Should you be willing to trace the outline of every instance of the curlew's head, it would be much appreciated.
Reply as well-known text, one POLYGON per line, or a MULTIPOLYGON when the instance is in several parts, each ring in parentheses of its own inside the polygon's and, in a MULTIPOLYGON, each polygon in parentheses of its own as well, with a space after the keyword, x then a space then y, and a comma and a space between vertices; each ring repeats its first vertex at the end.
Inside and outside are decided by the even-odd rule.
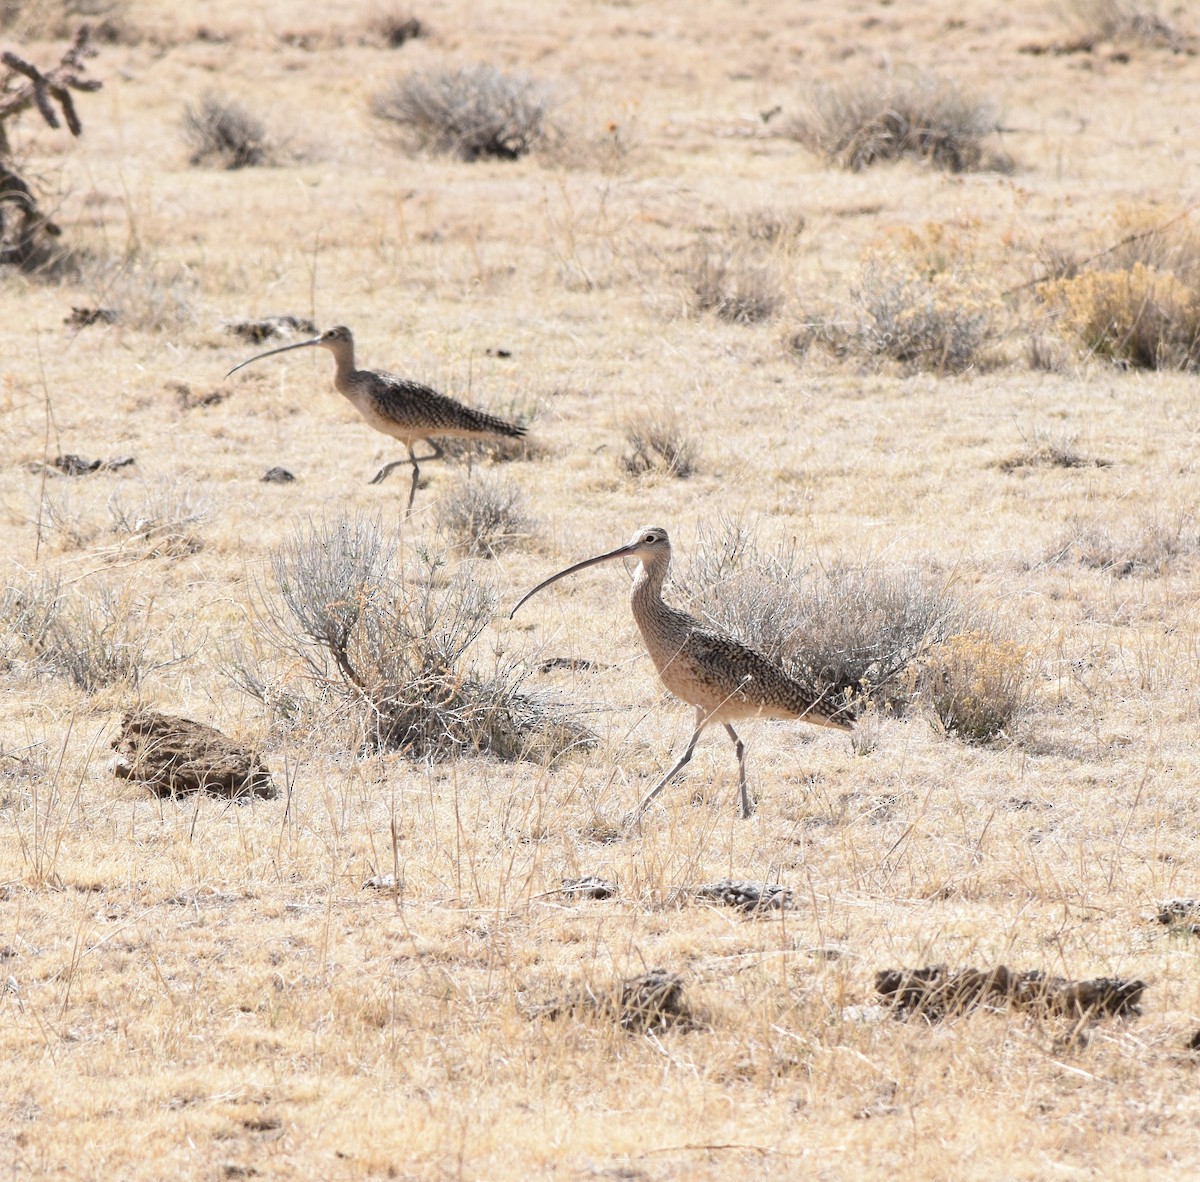
POLYGON ((645 569, 656 563, 668 564, 671 553, 669 538, 664 528, 656 526, 642 528, 636 532, 630 542, 616 549, 579 562, 553 575, 537 585, 520 600, 510 613, 510 620, 522 605, 536 593, 552 583, 580 570, 607 561, 632 557, 637 558, 645 569))
POLYGON ((351 330, 344 326, 334 326, 316 337, 267 351, 250 358, 231 369, 225 376, 229 377, 232 373, 260 359, 280 353, 296 349, 316 346, 326 348, 333 352, 340 365, 344 357, 347 363, 352 364, 354 342, 351 330))

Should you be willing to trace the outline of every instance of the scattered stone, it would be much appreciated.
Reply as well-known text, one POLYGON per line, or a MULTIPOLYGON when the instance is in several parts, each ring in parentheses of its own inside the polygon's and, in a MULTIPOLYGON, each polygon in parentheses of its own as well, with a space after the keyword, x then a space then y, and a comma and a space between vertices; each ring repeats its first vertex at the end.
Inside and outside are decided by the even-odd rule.
POLYGON ((201 394, 195 394, 189 385, 182 383, 173 383, 171 388, 175 391, 179 405, 182 410, 188 410, 218 405, 229 397, 229 392, 217 389, 201 394))
POLYGON ((269 483, 288 483, 293 482, 297 479, 291 471, 281 466, 273 466, 265 472, 259 481, 269 483))
POLYGON ((693 888, 697 897, 723 903, 737 908, 747 913, 754 913, 760 910, 782 910, 791 909, 793 905, 792 890, 778 884, 724 879, 719 881, 693 888))
POLYGON ((1189 897, 1179 897, 1166 900, 1162 902, 1157 916, 1158 922, 1178 931, 1186 931, 1200 935, 1200 900, 1189 897))
POLYGON ((951 1013, 962 1014, 982 1003, 995 1007, 1006 1005, 1031 1013, 1083 1018, 1140 1014, 1139 1002, 1147 985, 1144 981, 1105 977, 1079 981, 1047 976, 1038 969, 1016 973, 1001 965, 987 972, 969 968, 951 974, 943 965, 907 970, 883 970, 876 973, 876 992, 889 1000, 898 1018, 918 1014, 933 1022, 951 1013))
POLYGON ((316 334, 317 330, 316 325, 309 319, 286 315, 277 315, 255 320, 226 320, 221 322, 226 332, 243 338, 254 343, 259 343, 277 337, 283 337, 298 333, 316 334))
POLYGON ((683 978, 662 969, 655 969, 638 976, 615 982, 608 991, 599 992, 586 985, 574 990, 560 1001, 546 1004, 535 1011, 537 1015, 556 1019, 562 1016, 600 1017, 614 1022, 627 1031, 636 1032, 695 1026, 696 1020, 684 996, 683 978))
POLYGON ((566 878, 562 880, 561 893, 574 897, 602 900, 610 899, 618 895, 619 887, 615 881, 606 880, 593 875, 590 875, 575 879, 566 878))
POLYGON ((559 670, 564 670, 578 672, 591 672, 607 667, 587 659, 561 656, 547 659, 538 664, 538 671, 544 674, 559 670))
POLYGON ((96 472, 117 470, 135 464, 135 459, 130 456, 119 457, 109 460, 90 460, 77 454, 66 454, 58 456, 48 464, 44 464, 40 461, 34 461, 28 465, 28 471, 39 475, 43 471, 50 475, 82 476, 96 472))
MULTIPOLYGON (((394 874, 388 873, 387 874, 375 875, 370 877, 363 882, 361 889, 387 890, 392 891, 396 889, 396 878, 394 874)), ((401 882, 401 890, 403 885, 401 882)))
POLYGON ((113 324, 119 319, 119 313, 115 310, 103 307, 79 307, 73 306, 71 314, 64 318, 63 324, 73 327, 87 327, 98 323, 103 324, 113 324))
POLYGON ((120 733, 111 745, 119 754, 112 767, 113 775, 148 785, 158 796, 172 796, 201 791, 238 799, 253 796, 272 798, 278 794, 268 769, 257 752, 204 724, 143 709, 127 712, 122 721, 120 733))

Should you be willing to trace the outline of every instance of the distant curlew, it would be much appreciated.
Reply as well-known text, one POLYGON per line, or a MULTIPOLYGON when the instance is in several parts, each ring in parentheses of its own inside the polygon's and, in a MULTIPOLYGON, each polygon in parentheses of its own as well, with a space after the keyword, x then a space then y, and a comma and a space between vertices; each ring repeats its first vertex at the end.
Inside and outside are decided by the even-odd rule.
POLYGON ((378 471, 370 483, 381 482, 396 468, 411 463, 413 471, 407 512, 411 512, 419 477, 419 463, 442 458, 444 450, 430 437, 523 437, 526 428, 465 405, 422 384, 384 371, 355 369, 353 335, 348 327, 336 326, 314 338, 264 352, 236 365, 225 377, 260 359, 294 349, 317 346, 329 349, 336 363, 335 388, 349 400, 370 426, 405 443, 409 459, 390 462, 378 471), (427 442, 433 450, 430 456, 418 457, 412 445, 418 441, 427 442))
POLYGON ((660 792, 689 761, 702 731, 712 722, 721 722, 734 743, 738 759, 741 815, 748 818, 752 811, 746 782, 744 745, 730 721, 759 716, 781 719, 797 719, 849 732, 855 719, 849 707, 839 707, 812 694, 765 656, 726 634, 707 628, 691 615, 663 603, 661 593, 672 555, 666 530, 654 527, 639 530, 628 544, 573 565, 538 584, 511 610, 510 617, 533 595, 558 579, 598 563, 635 556, 641 562, 630 592, 633 616, 650 656, 666 688, 696 709, 695 727, 685 752, 640 804, 630 820, 637 822, 660 792))

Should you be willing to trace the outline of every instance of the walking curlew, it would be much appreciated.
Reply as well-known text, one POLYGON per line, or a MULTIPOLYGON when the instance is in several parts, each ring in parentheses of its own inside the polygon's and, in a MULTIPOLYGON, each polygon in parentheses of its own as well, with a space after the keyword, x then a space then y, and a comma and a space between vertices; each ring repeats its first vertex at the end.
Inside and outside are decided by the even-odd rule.
POLYGON ((534 594, 561 578, 598 563, 634 556, 641 563, 631 588, 631 609, 644 643, 666 689, 696 708, 695 728, 684 753, 639 805, 631 820, 636 822, 672 778, 689 762, 701 733, 711 722, 721 722, 734 743, 738 760, 741 815, 748 818, 752 811, 746 782, 744 745, 731 724, 733 720, 761 716, 780 719, 799 719, 816 725, 851 731, 855 719, 850 709, 816 697, 766 657, 732 637, 709 628, 690 615, 663 602, 661 594, 672 552, 666 531, 658 526, 639 530, 628 544, 575 564, 539 583, 514 606, 509 618, 534 594))
POLYGON ((396 468, 412 463, 412 480, 406 512, 411 512, 419 477, 419 463, 442 458, 444 451, 431 437, 523 437, 526 428, 465 405, 422 384, 384 371, 355 369, 353 334, 349 328, 337 325, 314 338, 273 349, 250 358, 231 369, 225 377, 260 359, 294 349, 317 346, 331 350, 336 364, 334 387, 349 400, 370 426, 405 443, 409 459, 390 462, 378 471, 370 483, 380 483, 396 468), (418 440, 428 443, 433 450, 429 456, 417 457, 413 446, 418 440))

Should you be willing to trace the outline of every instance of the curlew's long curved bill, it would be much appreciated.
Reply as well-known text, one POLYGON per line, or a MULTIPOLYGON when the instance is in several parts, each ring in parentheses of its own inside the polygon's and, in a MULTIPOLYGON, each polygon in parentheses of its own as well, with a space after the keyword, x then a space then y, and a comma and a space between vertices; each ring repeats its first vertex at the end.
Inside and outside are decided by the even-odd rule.
POLYGON ((234 367, 224 375, 227 379, 232 373, 260 359, 283 352, 305 347, 320 345, 322 337, 318 336, 309 340, 298 342, 267 351, 250 358, 234 367))
POLYGON ((530 598, 549 585, 567 576, 585 568, 607 561, 630 556, 636 552, 636 547, 632 545, 624 545, 614 550, 579 562, 551 576, 540 583, 522 597, 510 613, 510 620, 514 617, 519 608, 530 598))

